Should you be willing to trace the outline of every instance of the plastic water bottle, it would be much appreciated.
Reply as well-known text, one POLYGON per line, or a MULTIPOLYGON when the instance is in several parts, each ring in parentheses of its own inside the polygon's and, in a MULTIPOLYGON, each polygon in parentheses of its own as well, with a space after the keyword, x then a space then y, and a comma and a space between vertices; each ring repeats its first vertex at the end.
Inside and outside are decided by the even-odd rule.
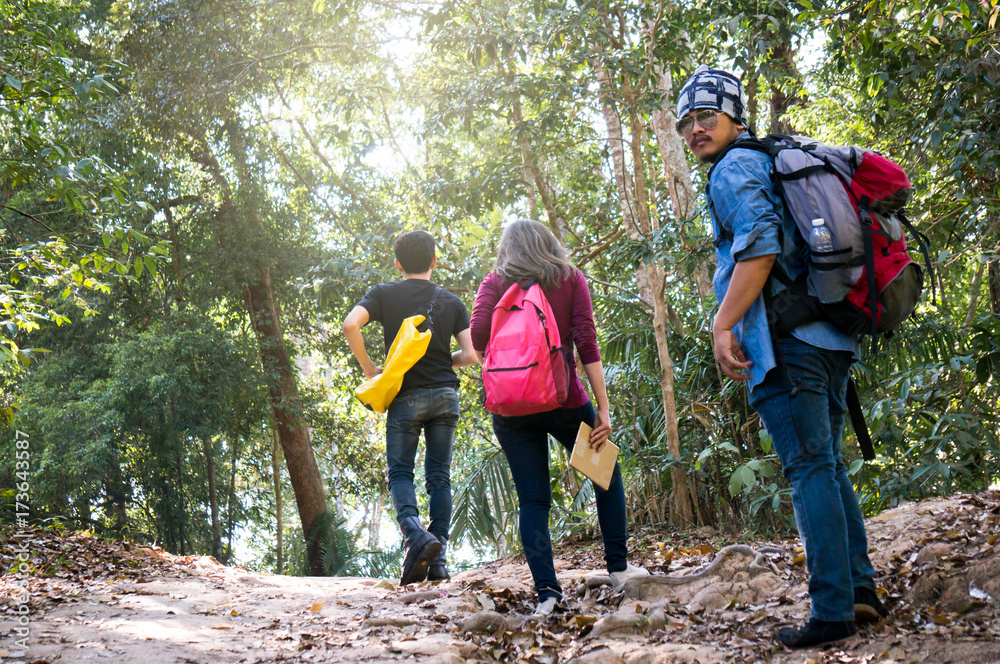
POLYGON ((809 239, 809 245, 812 252, 817 253, 829 252, 833 251, 833 246, 832 235, 823 218, 816 218, 811 221, 812 227, 809 239))

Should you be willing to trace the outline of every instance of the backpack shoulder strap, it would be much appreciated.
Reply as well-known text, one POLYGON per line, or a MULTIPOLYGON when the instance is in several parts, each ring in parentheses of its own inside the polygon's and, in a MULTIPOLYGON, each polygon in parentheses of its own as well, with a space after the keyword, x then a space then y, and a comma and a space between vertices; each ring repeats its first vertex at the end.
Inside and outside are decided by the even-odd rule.
MULTIPOLYGON (((424 331, 428 330, 432 330, 433 324, 433 311, 439 297, 444 290, 444 289, 434 283, 434 289, 433 294, 424 311, 425 319, 418 328, 424 328, 424 331)), ((419 315, 419 311, 413 315, 419 315)))
MULTIPOLYGON (((767 154, 773 158, 780 147, 774 137, 770 135, 763 140, 753 137, 732 142, 722 150, 713 163, 706 178, 706 188, 708 203, 714 214, 714 207, 710 193, 710 183, 712 174, 715 168, 732 149, 748 149, 767 154)), ((720 236, 716 238, 714 243, 717 248, 721 241, 732 238, 732 234, 720 226, 720 236)), ((772 165, 771 179, 774 183, 774 170, 772 165)))
POLYGON ((770 136, 763 140, 753 137, 748 139, 736 140, 725 147, 716 158, 709 171, 707 178, 710 181, 713 172, 715 168, 730 151, 734 149, 749 149, 768 154, 773 157, 774 153, 774 147, 769 140, 770 136))

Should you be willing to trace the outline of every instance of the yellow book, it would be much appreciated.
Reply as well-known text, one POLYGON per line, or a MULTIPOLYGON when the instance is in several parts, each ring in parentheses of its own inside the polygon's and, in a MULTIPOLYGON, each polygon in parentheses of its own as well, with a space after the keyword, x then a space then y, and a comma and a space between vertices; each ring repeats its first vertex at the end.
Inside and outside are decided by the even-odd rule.
POLYGON ((569 462, 571 466, 582 473, 603 490, 607 490, 610 485, 619 450, 613 443, 607 442, 601 451, 596 451, 589 446, 590 435, 593 429, 585 423, 581 423, 569 462))

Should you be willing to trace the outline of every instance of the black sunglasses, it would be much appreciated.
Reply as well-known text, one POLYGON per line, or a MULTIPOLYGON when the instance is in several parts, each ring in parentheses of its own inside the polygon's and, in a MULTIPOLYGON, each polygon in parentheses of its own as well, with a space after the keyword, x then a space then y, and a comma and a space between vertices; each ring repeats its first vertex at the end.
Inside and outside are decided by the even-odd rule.
POLYGON ((676 123, 675 128, 678 134, 685 138, 689 137, 693 131, 695 120, 702 127, 707 130, 713 129, 718 125, 719 117, 721 111, 710 109, 705 109, 697 112, 693 117, 689 115, 682 118, 676 123))

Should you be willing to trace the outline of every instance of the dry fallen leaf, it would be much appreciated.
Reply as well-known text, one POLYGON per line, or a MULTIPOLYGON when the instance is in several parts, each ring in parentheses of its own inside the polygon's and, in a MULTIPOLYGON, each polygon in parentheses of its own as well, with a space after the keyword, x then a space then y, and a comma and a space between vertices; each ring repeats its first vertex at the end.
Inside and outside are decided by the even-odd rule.
POLYGON ((326 604, 324 600, 316 600, 310 607, 310 612, 316 612, 320 611, 326 607, 326 604))
POLYGON ((228 630, 233 629, 233 627, 229 625, 221 625, 217 626, 213 626, 212 629, 223 630, 228 630))

